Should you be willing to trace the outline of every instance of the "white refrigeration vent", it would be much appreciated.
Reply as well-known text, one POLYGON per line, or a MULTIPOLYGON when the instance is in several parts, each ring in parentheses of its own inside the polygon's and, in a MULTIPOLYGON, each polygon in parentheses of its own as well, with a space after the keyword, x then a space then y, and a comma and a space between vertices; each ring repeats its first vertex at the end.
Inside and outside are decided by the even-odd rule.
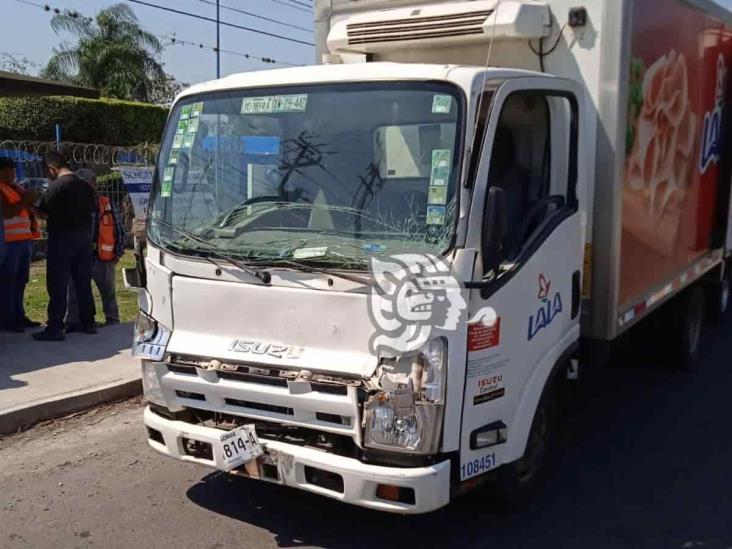
POLYGON ((420 46, 433 46, 466 42, 488 41, 492 36, 496 39, 537 39, 548 35, 551 23, 550 9, 546 4, 532 1, 514 1, 478 0, 470 2, 443 3, 367 12, 349 17, 334 24, 328 38, 328 47, 332 53, 346 52, 369 53, 398 48, 407 45, 420 46))

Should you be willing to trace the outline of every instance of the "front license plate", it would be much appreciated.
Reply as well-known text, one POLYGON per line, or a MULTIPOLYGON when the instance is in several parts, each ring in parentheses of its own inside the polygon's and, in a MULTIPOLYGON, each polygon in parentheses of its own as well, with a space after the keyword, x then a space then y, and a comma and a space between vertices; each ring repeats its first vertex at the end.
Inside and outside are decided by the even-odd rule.
POLYGON ((219 446, 217 450, 222 458, 223 464, 222 470, 228 471, 245 464, 262 455, 263 451, 257 437, 254 425, 245 425, 224 433, 220 435, 219 446))

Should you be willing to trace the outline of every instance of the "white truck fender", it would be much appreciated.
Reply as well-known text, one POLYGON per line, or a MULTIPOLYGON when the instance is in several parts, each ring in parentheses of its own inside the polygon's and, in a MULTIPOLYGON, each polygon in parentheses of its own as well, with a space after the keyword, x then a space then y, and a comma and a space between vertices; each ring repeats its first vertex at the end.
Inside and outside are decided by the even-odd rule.
POLYGON ((579 325, 573 325, 555 347, 549 350, 532 374, 525 386, 515 415, 509 429, 508 446, 504 455, 503 463, 509 463, 523 457, 534 416, 545 387, 555 369, 575 349, 579 340, 580 330, 579 325))

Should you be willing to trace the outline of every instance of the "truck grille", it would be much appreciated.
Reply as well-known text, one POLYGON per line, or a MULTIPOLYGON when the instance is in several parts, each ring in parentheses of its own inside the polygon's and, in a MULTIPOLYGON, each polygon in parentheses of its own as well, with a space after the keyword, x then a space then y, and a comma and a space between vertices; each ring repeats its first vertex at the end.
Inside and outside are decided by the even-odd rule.
POLYGON ((350 385, 317 381, 310 382, 309 389, 301 385, 291 386, 293 380, 283 376, 287 373, 292 378, 292 372, 286 372, 273 368, 264 368, 260 365, 254 366, 236 365, 236 369, 220 370, 208 370, 196 366, 197 360, 172 357, 166 364, 168 371, 160 379, 167 403, 181 407, 301 427, 349 437, 360 447, 361 433, 359 423, 359 389, 355 380, 350 385))
POLYGON ((397 19, 347 24, 348 44, 353 45, 389 42, 394 42, 476 35, 480 35, 484 33, 482 26, 487 18, 492 14, 494 10, 486 10, 425 17, 412 17, 405 19, 397 19))

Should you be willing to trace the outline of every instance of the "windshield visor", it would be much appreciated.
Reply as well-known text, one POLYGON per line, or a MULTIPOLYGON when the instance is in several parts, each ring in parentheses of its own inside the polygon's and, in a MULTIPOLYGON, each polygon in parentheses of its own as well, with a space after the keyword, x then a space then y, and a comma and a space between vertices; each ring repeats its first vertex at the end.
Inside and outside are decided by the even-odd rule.
POLYGON ((455 86, 437 83, 382 83, 378 84, 331 84, 293 88, 248 90, 202 95, 181 100, 173 109, 162 144, 152 202, 151 240, 175 252, 203 254, 214 248, 239 259, 261 262, 308 260, 353 269, 364 267, 371 255, 415 252, 440 254, 451 246, 458 210, 459 144, 461 132, 462 98, 455 86))

